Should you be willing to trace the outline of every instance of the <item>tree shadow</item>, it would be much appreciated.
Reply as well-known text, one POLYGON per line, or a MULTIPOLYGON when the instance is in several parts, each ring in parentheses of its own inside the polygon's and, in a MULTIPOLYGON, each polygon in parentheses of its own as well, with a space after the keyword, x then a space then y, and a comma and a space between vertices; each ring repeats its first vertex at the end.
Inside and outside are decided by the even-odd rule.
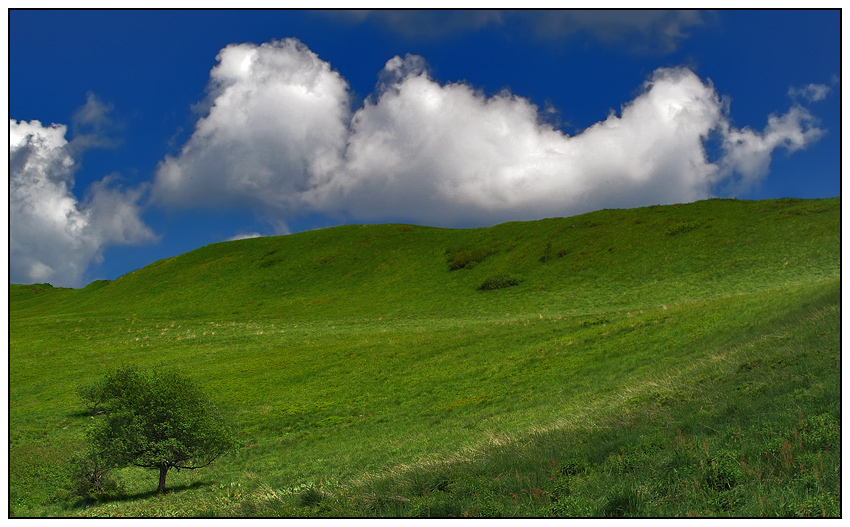
MULTIPOLYGON (((150 491, 140 492, 130 494, 122 493, 112 496, 103 496, 97 499, 86 498, 78 500, 70 506, 72 508, 81 508, 95 504, 106 504, 118 502, 134 502, 151 498, 159 495, 155 489, 150 491)), ((209 482, 198 481, 181 485, 167 486, 163 494, 164 495, 176 493, 180 493, 206 486, 213 485, 209 482)))
MULTIPOLYGON (((210 483, 201 481, 196 481, 194 482, 180 485, 170 486, 167 485, 162 495, 179 493, 205 486, 211 485, 210 483)), ((132 494, 125 494, 115 499, 115 501, 136 501, 153 497, 158 495, 156 490, 132 494)))

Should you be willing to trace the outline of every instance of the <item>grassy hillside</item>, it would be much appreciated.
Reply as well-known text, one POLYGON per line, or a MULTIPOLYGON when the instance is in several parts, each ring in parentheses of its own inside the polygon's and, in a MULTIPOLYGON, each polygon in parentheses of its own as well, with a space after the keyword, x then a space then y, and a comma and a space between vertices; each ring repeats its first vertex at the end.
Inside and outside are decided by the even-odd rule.
POLYGON ((571 218, 505 224, 485 229, 453 230, 400 225, 348 226, 284 236, 215 244, 79 290, 53 288, 48 285, 10 285, 10 510, 12 515, 283 515, 378 516, 838 515, 840 409, 840 199, 823 200, 707 201, 684 205, 601 211, 571 218), (155 497, 153 475, 137 468, 120 471, 121 493, 86 508, 63 500, 64 459, 81 446, 88 421, 73 390, 126 362, 177 367, 203 383, 239 432, 242 448, 205 470, 169 475, 170 493, 155 497))

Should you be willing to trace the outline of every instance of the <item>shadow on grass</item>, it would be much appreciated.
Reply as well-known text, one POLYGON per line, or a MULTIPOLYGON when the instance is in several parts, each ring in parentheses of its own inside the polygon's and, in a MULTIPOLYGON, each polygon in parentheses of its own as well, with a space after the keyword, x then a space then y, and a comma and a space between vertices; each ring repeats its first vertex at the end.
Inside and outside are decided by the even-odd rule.
MULTIPOLYGON (((71 505, 71 508, 81 508, 96 504, 106 504, 118 502, 123 502, 128 503, 152 498, 158 495, 156 489, 151 491, 128 494, 123 493, 115 496, 103 497, 96 499, 82 499, 78 500, 71 505)), ((165 487, 164 495, 179 493, 210 485, 210 483, 201 481, 197 481, 189 484, 165 487)))
MULTIPOLYGON (((180 493, 201 487, 210 485, 209 483, 201 481, 195 481, 197 482, 174 486, 167 486, 163 494, 164 495, 169 494, 180 493)), ((110 500, 113 501, 136 501, 153 497, 158 495, 156 490, 145 492, 129 495, 125 494, 110 500)))
POLYGON ((103 413, 99 414, 89 409, 81 409, 81 410, 69 412, 65 415, 68 417, 76 418, 93 417, 97 417, 103 413))

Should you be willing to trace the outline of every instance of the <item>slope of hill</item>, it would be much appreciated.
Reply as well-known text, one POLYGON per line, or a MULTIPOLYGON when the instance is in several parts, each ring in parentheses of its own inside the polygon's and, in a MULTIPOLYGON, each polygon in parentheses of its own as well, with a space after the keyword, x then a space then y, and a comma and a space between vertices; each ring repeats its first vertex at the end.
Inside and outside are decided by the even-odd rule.
POLYGON ((214 244, 78 290, 42 285, 10 285, 10 514, 16 515, 281 515, 380 516, 832 515, 839 511, 840 311, 840 198, 822 200, 704 201, 691 204, 601 211, 580 216, 462 230, 396 225, 348 226, 284 236, 214 244), (183 369, 206 385, 239 432, 243 448, 205 470, 174 475, 171 494, 152 496, 149 473, 127 468, 117 474, 122 491, 86 508, 63 499, 64 461, 82 445, 89 417, 80 412, 74 387, 126 362, 183 369))
POLYGON ((38 312, 44 300, 56 311, 120 314, 146 313, 159 316, 233 316, 264 317, 455 315, 492 310, 536 311, 593 310, 596 306, 614 307, 690 300, 811 280, 836 274, 839 266, 839 199, 811 201, 783 200, 756 202, 710 200, 691 204, 624 210, 606 210, 570 218, 504 224, 482 229, 456 230, 400 225, 345 226, 285 236, 250 239, 210 245, 177 257, 159 261, 110 282, 98 281, 81 290, 54 290, 50 296, 26 294, 28 286, 13 287, 11 308, 17 313, 38 312), (476 291, 489 276, 512 275, 522 280, 516 287, 493 294, 476 291), (467 266, 451 271, 451 264, 467 266))

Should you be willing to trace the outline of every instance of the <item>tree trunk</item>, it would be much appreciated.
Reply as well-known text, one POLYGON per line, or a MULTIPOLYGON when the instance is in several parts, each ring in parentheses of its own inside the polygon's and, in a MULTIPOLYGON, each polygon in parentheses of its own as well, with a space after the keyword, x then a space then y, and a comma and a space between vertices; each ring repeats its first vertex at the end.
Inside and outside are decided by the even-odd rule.
POLYGON ((166 465, 161 465, 160 468, 159 483, 157 493, 162 494, 165 490, 165 486, 166 476, 168 468, 166 465))

